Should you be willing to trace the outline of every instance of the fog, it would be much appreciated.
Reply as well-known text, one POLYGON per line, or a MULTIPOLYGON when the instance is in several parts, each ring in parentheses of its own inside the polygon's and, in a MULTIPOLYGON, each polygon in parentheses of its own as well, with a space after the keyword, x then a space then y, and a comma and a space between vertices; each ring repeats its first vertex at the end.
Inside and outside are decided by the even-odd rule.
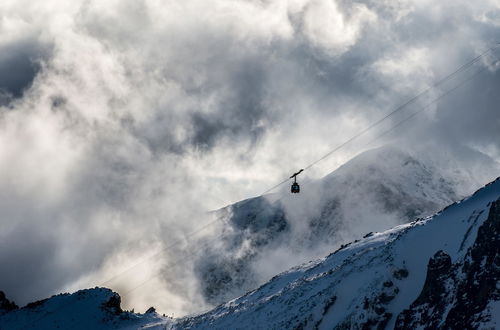
MULTIPOLYGON (((301 0, 127 1, 0 1, 0 289, 20 305, 61 292, 106 284, 122 294, 125 307, 143 311, 153 304, 162 313, 182 315, 209 308, 200 293, 199 282, 189 260, 205 251, 200 242, 216 247, 224 222, 202 227, 215 219, 210 211, 259 194, 319 158, 424 89, 499 42, 500 14, 498 1, 332 1, 301 0)), ((390 143, 406 149, 432 141, 427 158, 451 149, 458 165, 473 169, 484 160, 477 153, 500 162, 500 131, 498 58, 500 53, 496 47, 476 64, 446 84, 433 89, 402 112, 305 172, 302 181, 319 179, 367 148, 390 143), (429 109, 372 143, 373 139, 406 116, 429 104, 429 109), (484 67, 474 79, 435 104, 432 100, 484 67)), ((482 170, 477 182, 483 184, 499 174, 482 170)), ((285 251, 275 250, 277 261, 285 251)), ((321 257, 314 250, 306 257, 321 257)))

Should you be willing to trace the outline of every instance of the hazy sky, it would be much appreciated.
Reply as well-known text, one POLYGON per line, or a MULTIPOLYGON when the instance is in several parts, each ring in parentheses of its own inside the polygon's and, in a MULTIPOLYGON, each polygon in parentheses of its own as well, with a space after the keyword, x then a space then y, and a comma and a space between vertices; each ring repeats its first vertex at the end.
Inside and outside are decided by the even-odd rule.
MULTIPOLYGON (((42 1, 0 0, 0 266, 0 288, 21 304, 70 288, 95 286, 139 260, 209 220, 202 213, 257 194, 316 159, 464 63, 500 42, 500 1, 431 0, 371 1, 294 0, 72 1, 52 0, 42 1)), ((500 51, 495 49, 456 79, 431 91, 407 109, 414 111, 480 69, 486 68, 472 81, 381 140, 408 145, 431 142, 443 148, 466 144, 500 162, 500 76, 497 71, 500 51)), ((366 148, 369 141, 381 131, 376 130, 303 174, 311 179, 321 177, 366 148)), ((164 265, 165 261, 153 257, 120 284, 125 292, 164 265)), ((203 302, 189 302, 165 293, 166 305, 177 313, 202 308, 203 302)), ((144 287, 137 299, 154 301, 155 294, 168 285, 158 279, 144 287)), ((196 297, 196 284, 183 296, 196 297)), ((389 121, 377 129, 386 129, 395 121, 389 121)))

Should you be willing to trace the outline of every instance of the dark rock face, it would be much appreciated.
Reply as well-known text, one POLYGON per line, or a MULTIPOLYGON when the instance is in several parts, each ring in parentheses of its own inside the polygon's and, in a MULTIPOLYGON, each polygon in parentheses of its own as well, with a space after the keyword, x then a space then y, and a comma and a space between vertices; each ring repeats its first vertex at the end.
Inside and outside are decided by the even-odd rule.
POLYGON ((467 277, 459 284, 456 296, 456 302, 448 314, 444 327, 447 328, 456 328, 462 325, 471 326, 482 318, 482 313, 489 302, 500 300, 500 289, 497 284, 500 279, 500 199, 492 204, 487 221, 479 228, 477 238, 475 243, 469 252, 463 266, 462 271, 467 277))
POLYGON ((20 308, 13 302, 8 300, 6 297, 5 293, 2 291, 0 291, 0 315, 7 313, 11 311, 20 308))
POLYGON ((285 229, 287 225, 283 208, 279 203, 270 203, 265 197, 256 197, 235 204, 230 207, 230 211, 232 212, 231 221, 232 226, 240 230, 247 230, 253 233, 259 233, 263 231, 268 231, 271 233, 279 232, 285 229))
POLYGON ((123 313, 123 311, 121 307, 121 298, 117 293, 113 293, 113 294, 109 299, 109 300, 103 303, 102 306, 103 309, 113 315, 119 315, 123 313))
POLYGON ((33 302, 28 303, 25 307, 22 308, 34 309, 38 307, 43 306, 48 300, 48 298, 44 299, 33 302))
POLYGON ((149 314, 156 313, 156 309, 152 306, 153 307, 148 308, 145 313, 145 314, 149 314))
POLYGON ((215 305, 233 298, 239 294, 252 288, 257 285, 251 267, 251 261, 267 246, 275 241, 288 229, 288 225, 283 208, 279 203, 270 203, 266 198, 258 197, 237 203, 221 211, 228 212, 229 220, 228 227, 221 238, 227 250, 223 252, 216 250, 207 250, 202 259, 197 260, 195 269, 199 277, 203 295, 208 302, 215 305), (248 243, 247 248, 243 246, 248 243))
POLYGON ((403 268, 401 269, 396 270, 393 272, 393 276, 397 279, 400 280, 405 278, 408 277, 409 273, 407 269, 403 268))
POLYGON ((488 303, 500 300, 500 290, 497 284, 500 278, 500 199, 491 205, 488 217, 484 223, 479 227, 477 237, 474 244, 469 250, 464 260, 453 264, 449 255, 442 251, 438 251, 429 261, 426 280, 423 288, 417 299, 411 304, 410 308, 404 311, 398 316, 395 329, 408 329, 422 327, 429 329, 472 329, 477 328, 477 322, 488 321, 491 316, 487 314, 486 309, 488 303))
POLYGON ((406 329, 408 326, 413 327, 420 325, 424 325, 430 328, 437 328, 443 314, 447 305, 447 294, 445 284, 447 280, 451 275, 452 264, 450 256, 440 249, 429 261, 428 265, 427 276, 422 291, 416 300, 411 304, 410 309, 403 311, 399 316, 397 321, 396 328, 406 329))
POLYGON ((199 274, 202 291, 204 296, 207 301, 213 304, 218 304, 224 301, 233 298, 242 289, 249 289, 258 284, 252 278, 252 272, 249 260, 255 256, 251 253, 247 254, 239 258, 234 258, 230 256, 222 258, 214 253, 210 255, 207 255, 205 260, 200 260, 196 266, 196 270, 199 274))

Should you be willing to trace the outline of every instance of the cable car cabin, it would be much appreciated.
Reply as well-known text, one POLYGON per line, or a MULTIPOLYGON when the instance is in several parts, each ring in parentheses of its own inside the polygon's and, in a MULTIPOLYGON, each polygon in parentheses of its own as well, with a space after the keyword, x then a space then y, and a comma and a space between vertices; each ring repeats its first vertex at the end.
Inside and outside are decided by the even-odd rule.
POLYGON ((291 187, 291 193, 299 193, 300 191, 300 187, 298 183, 297 182, 297 175, 299 175, 303 170, 302 168, 300 171, 292 175, 293 176, 289 177, 294 179, 294 182, 291 187))

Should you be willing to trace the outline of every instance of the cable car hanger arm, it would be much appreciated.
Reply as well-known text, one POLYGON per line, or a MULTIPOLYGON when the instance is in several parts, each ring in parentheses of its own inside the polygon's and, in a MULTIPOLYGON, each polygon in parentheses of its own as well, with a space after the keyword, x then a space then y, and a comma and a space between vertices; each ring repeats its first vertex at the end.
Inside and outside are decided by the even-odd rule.
POLYGON ((292 178, 296 178, 297 174, 298 176, 303 170, 304 172, 304 169, 300 169, 299 171, 291 176, 290 179, 292 178))

